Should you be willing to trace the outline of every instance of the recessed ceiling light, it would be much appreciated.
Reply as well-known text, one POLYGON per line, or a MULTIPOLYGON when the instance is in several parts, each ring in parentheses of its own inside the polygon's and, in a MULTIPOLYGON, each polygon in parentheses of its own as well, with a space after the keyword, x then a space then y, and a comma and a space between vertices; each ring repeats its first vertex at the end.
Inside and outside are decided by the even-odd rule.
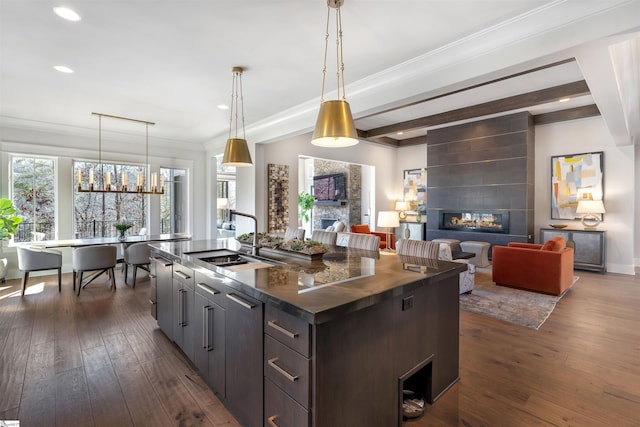
POLYGON ((54 7, 53 9, 56 14, 64 19, 71 21, 80 21, 81 19, 80 15, 79 15, 74 11, 68 8, 62 7, 54 7))
POLYGON ((399 131, 395 134, 400 135, 404 135, 402 134, 405 132, 399 131))
POLYGON ((56 65, 58 66, 54 66, 54 69, 60 72, 65 73, 73 73, 74 71, 68 67, 61 65, 56 65))
POLYGON ((218 108, 222 110, 228 110, 229 108, 229 106, 224 104, 220 104, 216 106, 218 107, 216 108, 218 108))
POLYGON ((557 101, 559 102, 567 102, 571 100, 572 99, 568 97, 566 98, 562 98, 557 101))

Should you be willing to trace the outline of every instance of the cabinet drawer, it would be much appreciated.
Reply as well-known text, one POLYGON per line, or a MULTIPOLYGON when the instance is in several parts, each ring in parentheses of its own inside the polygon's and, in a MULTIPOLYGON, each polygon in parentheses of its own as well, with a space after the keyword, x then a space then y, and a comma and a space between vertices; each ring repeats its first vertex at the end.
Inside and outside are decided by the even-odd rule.
POLYGON ((281 389, 268 379, 265 379, 264 427, 304 427, 310 425, 310 419, 308 411, 289 396, 281 389))
POLYGON ((226 304, 224 296, 225 292, 228 288, 223 282, 224 278, 211 277, 199 272, 195 272, 195 291, 206 298, 222 307, 226 304))
POLYGON ((266 308, 264 323, 264 331, 267 334, 307 357, 310 356, 311 341, 310 336, 311 327, 309 323, 290 314, 284 312, 268 304, 266 308))
POLYGON ((194 270, 177 263, 173 264, 173 279, 176 280, 192 289, 194 288, 194 284, 195 280, 194 275, 194 270))
POLYGON ((305 408, 309 408, 310 370, 310 360, 292 350, 268 335, 265 335, 264 362, 264 375, 271 380, 305 408))

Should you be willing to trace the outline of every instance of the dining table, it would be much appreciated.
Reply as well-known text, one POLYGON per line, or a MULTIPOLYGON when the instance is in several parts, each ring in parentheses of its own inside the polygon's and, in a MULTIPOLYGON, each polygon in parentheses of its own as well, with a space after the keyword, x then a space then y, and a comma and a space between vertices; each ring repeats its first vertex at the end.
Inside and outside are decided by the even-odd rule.
POLYGON ((123 239, 116 237, 100 237, 72 239, 52 240, 24 243, 18 243, 14 246, 26 245, 33 247, 51 248, 78 247, 98 245, 108 245, 121 244, 125 247, 135 243, 144 242, 165 242, 191 240, 191 235, 183 233, 165 233, 167 234, 147 235, 135 235, 127 236, 123 239))

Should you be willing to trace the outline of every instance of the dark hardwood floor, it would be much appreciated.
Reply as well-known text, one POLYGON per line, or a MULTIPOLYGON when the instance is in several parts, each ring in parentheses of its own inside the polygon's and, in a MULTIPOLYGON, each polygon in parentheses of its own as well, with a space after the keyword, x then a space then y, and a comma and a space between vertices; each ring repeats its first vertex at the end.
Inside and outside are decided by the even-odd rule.
MULTIPOLYGON (((63 293, 57 293, 56 276, 32 277, 26 296, 20 297, 20 280, 12 280, 0 285, 0 419, 19 419, 22 426, 180 426, 201 425, 230 427, 239 425, 193 370, 182 354, 160 331, 149 313, 148 280, 142 278, 134 290, 124 284, 118 272, 117 292, 109 292, 106 282, 99 281, 83 290, 79 298, 72 293, 70 273, 63 275, 63 293)), ((442 426, 640 426, 640 279, 632 276, 575 271, 581 278, 561 300, 545 324, 537 331, 509 324, 481 315, 461 312, 460 345, 460 380, 419 419, 405 422, 406 427, 442 426)))

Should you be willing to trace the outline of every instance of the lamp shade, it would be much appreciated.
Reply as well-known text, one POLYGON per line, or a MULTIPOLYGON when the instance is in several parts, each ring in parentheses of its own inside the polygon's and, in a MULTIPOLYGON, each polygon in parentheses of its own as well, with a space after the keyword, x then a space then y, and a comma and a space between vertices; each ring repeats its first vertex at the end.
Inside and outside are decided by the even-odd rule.
POLYGON ((605 209, 602 200, 580 200, 576 209, 576 213, 581 214, 601 214, 605 213, 605 209))
POLYGON ((399 227, 400 223, 399 222, 399 217, 397 211, 380 211, 378 214, 378 218, 377 227, 387 227, 392 228, 399 227))
POLYGON ((393 208, 397 211, 405 211, 410 210, 410 207, 408 202, 402 201, 397 201, 395 204, 395 208, 393 208))
POLYGON ((252 166, 252 161, 246 140, 239 138, 228 138, 223 157, 222 164, 226 166, 245 167, 252 166))
POLYGON ((324 147, 344 147, 356 145, 359 141, 356 129, 348 102, 343 100, 328 100, 321 104, 320 109, 312 139, 311 144, 324 147))
POLYGON ((217 198, 217 209, 227 209, 229 206, 229 202, 227 198, 217 198))

